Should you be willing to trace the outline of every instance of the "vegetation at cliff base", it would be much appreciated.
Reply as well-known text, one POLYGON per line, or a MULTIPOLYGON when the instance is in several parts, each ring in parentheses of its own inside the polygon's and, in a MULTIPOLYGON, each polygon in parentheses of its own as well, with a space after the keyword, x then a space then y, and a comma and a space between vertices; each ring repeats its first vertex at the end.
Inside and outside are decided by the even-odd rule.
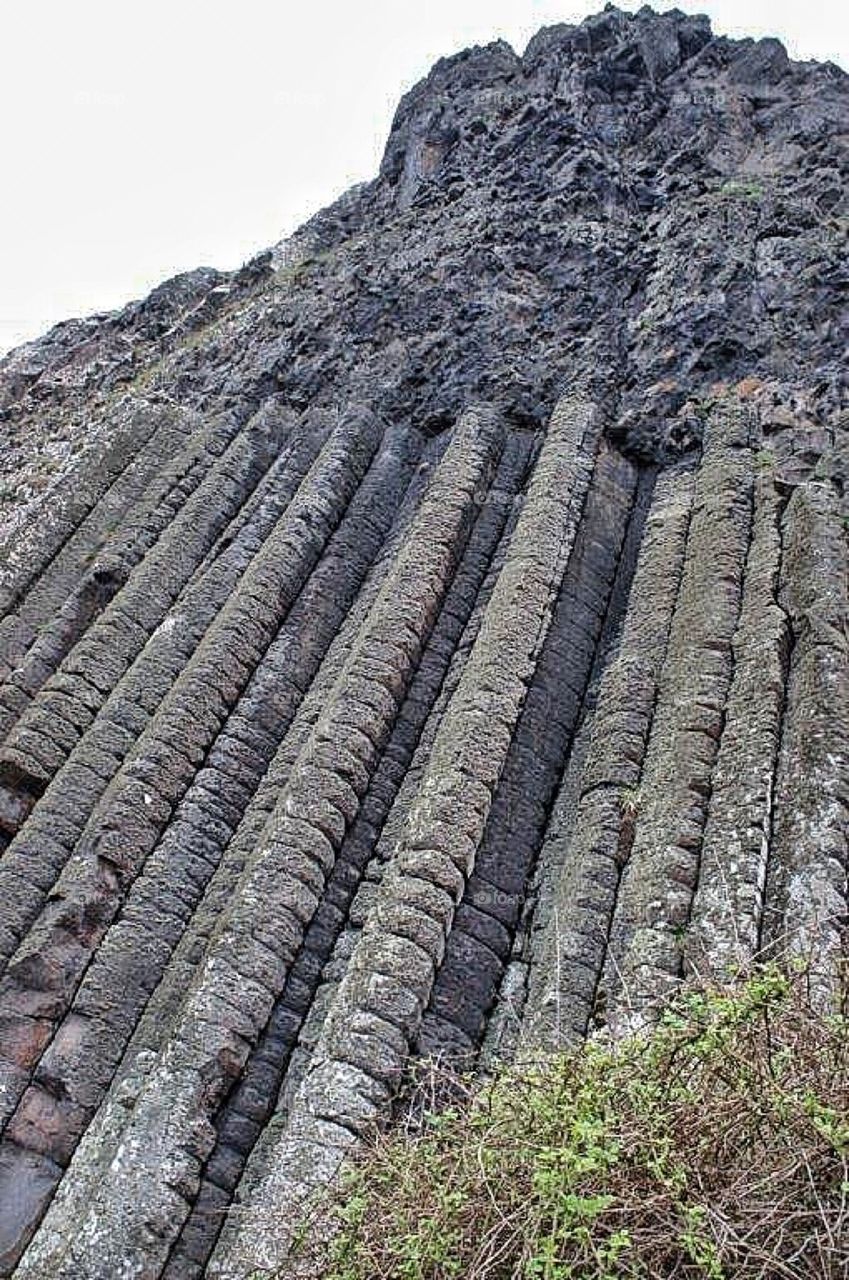
POLYGON ((333 1280, 616 1280, 621 1277, 798 1280, 849 1275, 849 1019, 812 1010, 804 980, 769 969, 730 986, 684 990, 670 1003, 656 1029, 615 1044, 597 1040, 521 1067, 506 1068, 484 1086, 467 1079, 451 1080, 451 1103, 426 1113, 421 1121, 376 1138, 345 1182, 335 1211, 337 1232, 316 1272, 333 1280))

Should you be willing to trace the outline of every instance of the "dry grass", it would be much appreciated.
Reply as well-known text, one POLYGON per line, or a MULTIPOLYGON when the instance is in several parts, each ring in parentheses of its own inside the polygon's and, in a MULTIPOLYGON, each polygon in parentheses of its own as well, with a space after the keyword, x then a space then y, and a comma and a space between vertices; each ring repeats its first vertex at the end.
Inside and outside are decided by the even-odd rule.
POLYGON ((618 1045, 596 1042, 499 1075, 484 1087, 460 1076, 449 1080, 452 1102, 422 1116, 419 1124, 377 1138, 348 1178, 336 1210, 338 1233, 327 1254, 314 1260, 315 1274, 330 1280, 505 1280, 512 1278, 607 1280, 624 1277, 804 1280, 849 1276, 849 1022, 843 1017, 824 1018, 810 1007, 803 976, 791 979, 768 969, 736 985, 683 991, 667 1008, 656 1030, 618 1045))

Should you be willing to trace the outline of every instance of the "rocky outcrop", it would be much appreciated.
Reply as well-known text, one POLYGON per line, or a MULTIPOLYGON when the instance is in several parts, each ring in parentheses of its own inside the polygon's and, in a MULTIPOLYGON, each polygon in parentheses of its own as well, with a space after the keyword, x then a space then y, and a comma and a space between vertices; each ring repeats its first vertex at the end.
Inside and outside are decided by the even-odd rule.
POLYGON ((400 104, 380 172, 239 273, 192 272, 115 315, 66 324, 0 362, 0 412, 9 441, 0 583, 0 1274, 23 1280, 191 1280, 299 1273, 293 1244, 345 1160, 376 1124, 392 1123, 399 1088, 434 1057, 470 1065, 645 1023, 657 999, 691 970, 725 972, 760 955, 809 956, 818 1000, 828 1008, 846 951, 849 734, 845 248, 849 81, 836 67, 792 64, 777 43, 714 38, 705 19, 608 10, 582 24, 544 29, 520 58, 503 43, 445 59, 400 104))

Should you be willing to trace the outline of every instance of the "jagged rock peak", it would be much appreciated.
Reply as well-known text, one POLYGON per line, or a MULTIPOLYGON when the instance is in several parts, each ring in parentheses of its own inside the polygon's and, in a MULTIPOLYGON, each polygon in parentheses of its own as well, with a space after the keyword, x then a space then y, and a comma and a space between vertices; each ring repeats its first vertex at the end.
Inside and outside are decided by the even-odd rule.
POLYGON ((849 78, 833 64, 793 63, 776 40, 738 41, 712 35, 707 19, 644 9, 632 15, 610 8, 578 25, 543 28, 520 57, 502 42, 445 58, 400 102, 379 174, 316 215, 290 240, 233 273, 189 272, 120 312, 62 325, 0 361, 0 412, 10 443, 3 460, 5 510, 20 517, 19 493, 37 499, 79 444, 101 430, 104 409, 136 396, 203 409, 252 413, 267 396, 281 394, 295 411, 331 411, 337 399, 369 399, 380 413, 438 432, 475 396, 499 402, 514 423, 543 424, 559 394, 576 375, 594 382, 617 418, 618 440, 634 454, 663 461, 699 443, 702 403, 715 388, 757 374, 776 398, 799 397, 823 421, 845 400, 846 118, 849 78))

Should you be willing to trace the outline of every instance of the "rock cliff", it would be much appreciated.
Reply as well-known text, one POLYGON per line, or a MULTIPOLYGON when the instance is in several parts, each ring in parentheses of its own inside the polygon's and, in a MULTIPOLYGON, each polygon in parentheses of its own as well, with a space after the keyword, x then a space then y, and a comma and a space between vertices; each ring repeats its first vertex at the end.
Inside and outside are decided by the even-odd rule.
POLYGON ((723 971, 766 951, 810 956, 816 996, 826 1008, 846 949, 849 729, 847 421, 849 78, 835 66, 791 63, 779 42, 715 37, 705 18, 608 9, 582 24, 543 29, 521 57, 501 43, 446 58, 400 102, 379 174, 235 274, 196 270, 117 313, 64 324, 0 361, 2 511, 0 592, 0 1274, 23 1280, 230 1280, 297 1271, 290 1250, 344 1159, 376 1122, 389 1122, 399 1084, 419 1058, 450 1056, 472 1064, 639 1023, 689 968, 723 971))

